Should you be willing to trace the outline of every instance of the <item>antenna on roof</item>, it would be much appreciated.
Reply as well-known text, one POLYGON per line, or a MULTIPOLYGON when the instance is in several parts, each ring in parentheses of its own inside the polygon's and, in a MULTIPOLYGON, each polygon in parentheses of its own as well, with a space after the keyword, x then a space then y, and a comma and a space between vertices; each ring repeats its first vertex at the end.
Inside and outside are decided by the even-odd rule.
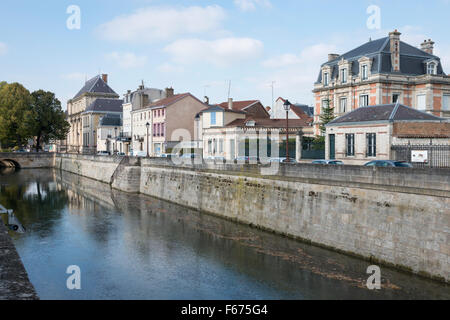
POLYGON ((231 80, 229 80, 228 95, 228 99, 230 99, 231 87, 231 80))

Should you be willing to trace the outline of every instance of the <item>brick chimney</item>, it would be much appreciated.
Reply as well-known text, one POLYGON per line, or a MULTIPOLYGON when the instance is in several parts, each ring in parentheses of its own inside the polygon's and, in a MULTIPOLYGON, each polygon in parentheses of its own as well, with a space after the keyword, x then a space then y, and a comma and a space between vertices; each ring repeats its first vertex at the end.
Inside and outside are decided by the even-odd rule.
POLYGON ((204 98, 204 103, 208 105, 209 105, 209 98, 210 97, 206 96, 204 98))
POLYGON ((108 74, 102 74, 101 76, 103 81, 106 83, 108 83, 108 74))
POLYGON ((391 61, 392 67, 392 71, 396 72, 400 72, 400 37, 401 33, 396 29, 394 31, 389 33, 390 41, 391 61))
POLYGON ((174 90, 171 86, 170 88, 166 88, 165 90, 166 94, 166 98, 169 98, 174 96, 174 90))
POLYGON ((231 110, 233 110, 233 100, 234 99, 230 98, 228 100, 228 108, 231 110))
POLYGON ((331 53, 329 54, 328 55, 328 62, 332 61, 336 59, 341 55, 337 54, 331 53))
POLYGON ((430 54, 433 54, 434 46, 435 42, 434 42, 430 39, 426 40, 424 40, 424 41, 421 45, 421 50, 422 50, 430 54))

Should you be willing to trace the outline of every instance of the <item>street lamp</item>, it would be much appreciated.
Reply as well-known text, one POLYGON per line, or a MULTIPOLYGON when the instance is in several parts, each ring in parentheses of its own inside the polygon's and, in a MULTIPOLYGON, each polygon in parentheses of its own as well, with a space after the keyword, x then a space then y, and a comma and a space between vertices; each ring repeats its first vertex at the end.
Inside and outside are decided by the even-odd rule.
POLYGON ((288 120, 289 112, 291 107, 291 103, 287 100, 286 100, 283 105, 286 112, 286 158, 285 162, 289 162, 289 139, 288 124, 288 120))
POLYGON ((147 157, 148 159, 150 155, 149 154, 149 133, 150 123, 148 122, 146 123, 147 133, 147 157))

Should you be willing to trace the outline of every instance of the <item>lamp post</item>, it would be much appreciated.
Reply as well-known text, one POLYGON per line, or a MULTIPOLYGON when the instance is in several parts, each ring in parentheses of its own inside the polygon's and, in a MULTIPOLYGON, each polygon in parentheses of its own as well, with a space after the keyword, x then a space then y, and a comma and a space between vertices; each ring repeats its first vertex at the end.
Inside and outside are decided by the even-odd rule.
POLYGON ((288 122, 289 111, 291 107, 291 103, 287 100, 286 100, 283 105, 286 112, 286 158, 285 162, 289 163, 289 141, 288 122))
POLYGON ((147 158, 149 158, 150 157, 149 152, 149 131, 150 123, 147 122, 146 124, 147 132, 147 158))

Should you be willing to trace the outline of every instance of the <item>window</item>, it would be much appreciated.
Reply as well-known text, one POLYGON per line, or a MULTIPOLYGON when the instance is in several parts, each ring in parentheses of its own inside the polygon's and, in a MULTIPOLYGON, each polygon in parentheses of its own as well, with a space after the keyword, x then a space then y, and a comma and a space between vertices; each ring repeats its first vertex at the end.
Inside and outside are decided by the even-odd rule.
POLYGON ((376 134, 374 133, 367 133, 366 136, 367 149, 366 156, 369 157, 376 157, 376 134))
POLYGON ((343 84, 347 83, 347 68, 343 68, 342 70, 341 68, 341 81, 343 84))
POLYGON ((165 123, 162 123, 161 126, 161 136, 164 137, 165 135, 165 123))
POLYGON ((158 113, 158 117, 160 117, 160 114, 161 110, 158 110, 157 115, 158 113))
POLYGON ((346 134, 346 155, 349 156, 354 156, 355 152, 354 151, 354 134, 346 134))
POLYGON ((399 100, 400 94, 393 94, 392 101, 393 103, 397 103, 399 100))
POLYGON ((216 112, 211 112, 211 125, 216 125, 216 112))
POLYGON ((212 140, 208 140, 208 153, 211 154, 212 152, 212 140))
POLYGON ((222 154, 223 152, 223 139, 219 139, 219 151, 218 149, 219 154, 222 154))
POLYGON ((360 98, 360 107, 368 106, 369 104, 369 95, 361 95, 360 98))
POLYGON ((142 113, 140 113, 140 120, 142 120, 142 113))
POLYGON ((443 106, 442 110, 449 111, 450 111, 450 95, 444 95, 443 98, 443 106))
POLYGON ((165 113, 165 110, 163 109, 161 111, 163 117, 165 113))
POLYGON ((153 124, 153 135, 155 138, 156 134, 156 124, 153 124))
POLYGON ((329 82, 329 75, 326 71, 323 75, 323 79, 324 77, 323 82, 324 86, 328 86, 329 82))
POLYGON ((366 65, 362 65, 362 74, 361 76, 362 80, 367 80, 368 78, 368 66, 366 65))
POLYGON ((322 113, 323 111, 323 110, 329 107, 329 101, 328 99, 324 99, 323 101, 322 99, 322 113))
POLYGON ((160 134, 160 127, 161 129, 159 122, 157 125, 157 135, 159 138, 160 134))
POLYGON ((436 73, 436 64, 434 63, 429 63, 427 67, 427 74, 436 75, 437 71, 436 73))
POLYGON ((426 95, 424 94, 420 95, 417 95, 417 109, 420 110, 426 110, 426 95))
POLYGON ((213 139, 213 154, 216 154, 217 150, 217 140, 215 139, 213 139))
POLYGON ((347 102, 347 98, 341 98, 340 101, 340 111, 341 113, 345 113, 346 112, 347 102))

